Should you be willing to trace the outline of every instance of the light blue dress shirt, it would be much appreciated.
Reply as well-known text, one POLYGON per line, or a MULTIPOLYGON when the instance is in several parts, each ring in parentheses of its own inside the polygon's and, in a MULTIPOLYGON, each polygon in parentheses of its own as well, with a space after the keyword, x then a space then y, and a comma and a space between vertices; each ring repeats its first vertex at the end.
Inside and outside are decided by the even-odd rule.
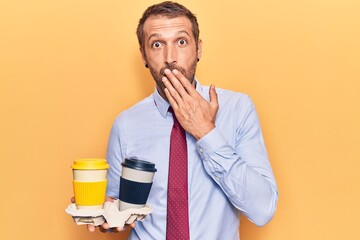
MULTIPOLYGON (((198 141, 187 132, 188 160, 188 181, 190 238, 195 240, 200 239, 213 240, 211 239, 228 240, 239 239, 239 227, 241 214, 245 214, 248 219, 257 225, 262 226, 271 220, 275 211, 278 197, 277 188, 265 147, 258 118, 253 103, 247 95, 217 88, 219 107, 216 119, 216 128, 198 141)), ((121 162, 126 158, 136 158, 154 162, 157 169, 148 201, 154 211, 143 221, 136 223, 136 227, 130 234, 129 239, 156 240, 164 240, 166 235, 167 186, 169 159, 169 151, 170 135, 173 123, 172 113, 168 113, 169 103, 164 100, 155 89, 153 94, 119 115, 114 122, 109 139, 107 158, 109 165, 107 195, 118 198, 121 169, 121 162)), ((200 85, 198 81, 195 88, 205 99, 209 100, 209 87, 200 85)))

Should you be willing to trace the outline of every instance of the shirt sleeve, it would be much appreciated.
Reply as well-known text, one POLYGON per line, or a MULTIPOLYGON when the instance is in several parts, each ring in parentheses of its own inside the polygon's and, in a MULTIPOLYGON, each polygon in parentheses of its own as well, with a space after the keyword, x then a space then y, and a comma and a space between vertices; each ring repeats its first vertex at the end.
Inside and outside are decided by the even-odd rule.
POLYGON ((263 226, 272 219, 276 208, 278 196, 277 187, 268 158, 257 114, 253 105, 249 97, 247 97, 246 103, 241 105, 243 113, 245 108, 244 120, 236 127, 236 141, 231 145, 218 127, 214 129, 196 143, 200 155, 203 161, 206 171, 221 188, 233 205, 246 215, 249 220, 259 226, 263 226))
POLYGON ((111 129, 108 144, 107 155, 106 159, 110 167, 108 171, 108 176, 107 174, 108 181, 106 193, 107 196, 117 198, 119 197, 120 178, 121 172, 121 163, 123 158, 122 155, 122 147, 120 139, 120 130, 119 117, 114 122, 114 123, 111 129))

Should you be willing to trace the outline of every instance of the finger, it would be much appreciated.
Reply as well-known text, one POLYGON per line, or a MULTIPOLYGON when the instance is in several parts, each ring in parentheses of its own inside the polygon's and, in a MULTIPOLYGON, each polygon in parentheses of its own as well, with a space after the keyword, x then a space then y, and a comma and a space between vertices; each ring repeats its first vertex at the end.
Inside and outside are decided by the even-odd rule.
POLYGON ((103 229, 103 232, 109 232, 116 233, 124 231, 126 228, 124 227, 113 227, 115 228, 103 229))
POLYGON ((94 225, 87 224, 87 228, 89 232, 95 232, 96 228, 94 225))
POLYGON ((117 232, 121 232, 125 230, 126 230, 126 226, 129 226, 133 228, 136 226, 136 223, 134 222, 130 224, 123 227, 117 227, 116 230, 117 232))
POLYGON ((189 95, 194 96, 197 92, 194 86, 190 81, 190 80, 185 77, 181 72, 176 69, 172 70, 172 72, 178 80, 189 95))
POLYGON ((110 228, 109 224, 105 222, 105 223, 102 224, 101 227, 106 230, 108 230, 110 228))
POLYGON ((103 223, 103 224, 99 226, 99 230, 104 233, 105 233, 106 231, 107 233, 110 228, 108 224, 109 223, 104 222, 106 223, 103 223))
MULTIPOLYGON (((181 104, 183 101, 182 97, 180 95, 170 82, 167 77, 163 77, 163 79, 162 79, 165 86, 164 92, 166 88, 168 92, 170 96, 171 97, 167 96, 167 97, 170 103, 171 98, 176 104, 181 104)), ((174 107, 173 104, 172 106, 174 107)))
MULTIPOLYGON (((167 68, 164 72, 171 83, 173 87, 179 95, 183 98, 189 95, 185 89, 181 81, 175 76, 173 72, 168 69, 167 68)), ((176 70, 177 72, 179 71, 177 70, 176 70)), ((187 82, 189 81, 187 80, 186 80, 187 82)), ((174 69, 173 71, 175 71, 174 69)))
POLYGON ((121 232, 125 230, 127 228, 123 227, 117 227, 116 230, 117 232, 121 232))
POLYGON ((172 96, 167 88, 165 88, 164 91, 167 98, 170 104, 174 110, 177 110, 178 109, 178 105, 174 98, 172 96))
POLYGON ((75 203, 75 197, 74 196, 71 198, 71 202, 74 203, 75 203))

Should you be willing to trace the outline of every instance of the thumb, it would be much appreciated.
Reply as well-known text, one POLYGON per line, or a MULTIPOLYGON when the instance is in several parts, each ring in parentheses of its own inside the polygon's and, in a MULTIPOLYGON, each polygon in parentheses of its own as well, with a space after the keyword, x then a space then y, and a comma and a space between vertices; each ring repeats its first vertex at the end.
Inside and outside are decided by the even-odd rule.
POLYGON ((218 98, 215 88, 216 87, 212 84, 209 89, 209 91, 210 103, 213 107, 218 108, 218 98))

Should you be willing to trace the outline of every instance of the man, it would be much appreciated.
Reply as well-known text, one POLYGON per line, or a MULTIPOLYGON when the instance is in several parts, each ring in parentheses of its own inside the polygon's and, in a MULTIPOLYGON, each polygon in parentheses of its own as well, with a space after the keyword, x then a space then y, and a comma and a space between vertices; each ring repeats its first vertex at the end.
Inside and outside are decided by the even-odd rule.
MULTIPOLYGON (((110 165, 107 194, 109 198, 118 198, 121 169, 121 162, 126 158, 136 158, 150 161, 156 164, 157 171, 147 203, 152 206, 153 211, 144 221, 135 223, 129 239, 170 239, 169 234, 175 234, 175 239, 239 239, 240 216, 243 214, 257 225, 262 226, 271 220, 275 211, 278 197, 277 188, 268 159, 256 111, 249 97, 243 94, 201 85, 195 77, 196 67, 202 53, 202 42, 199 37, 199 30, 196 17, 182 5, 172 2, 164 2, 147 8, 140 20, 137 31, 141 54, 144 64, 150 71, 156 83, 156 88, 153 94, 122 113, 117 117, 112 128, 109 140, 107 160, 110 165), (168 193, 170 187, 171 143, 171 134, 174 121, 179 123, 186 133, 186 172, 187 190, 174 196, 180 198, 185 194, 187 201, 180 206, 187 216, 186 223, 171 222, 169 210, 168 193), (171 225, 175 225, 174 230, 167 229, 171 225), (186 229, 184 234, 182 229, 186 229)), ((89 231, 95 231, 94 227, 89 226, 89 231)), ((104 223, 103 228, 109 228, 104 223)), ((182 171, 182 167, 176 170, 182 171)))

